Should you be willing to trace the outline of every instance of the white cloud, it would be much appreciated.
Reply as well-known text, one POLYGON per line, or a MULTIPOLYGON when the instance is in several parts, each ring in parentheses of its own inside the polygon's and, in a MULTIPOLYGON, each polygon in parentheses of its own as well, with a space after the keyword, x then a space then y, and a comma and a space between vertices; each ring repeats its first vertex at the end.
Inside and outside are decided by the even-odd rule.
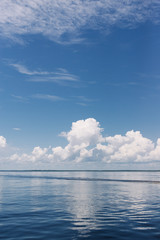
POLYGON ((17 128, 13 128, 13 130, 17 131, 21 131, 21 129, 16 127, 17 128))
POLYGON ((94 146, 98 143, 104 141, 104 140, 101 134, 102 130, 100 127, 99 122, 92 118, 91 118, 84 120, 80 120, 76 122, 73 122, 72 125, 71 130, 68 132, 62 132, 60 135, 66 138, 68 142, 68 144, 63 148, 60 146, 51 149, 50 147, 48 148, 41 149, 40 147, 35 147, 30 155, 26 154, 19 155, 15 154, 11 156, 11 160, 24 161, 39 161, 43 159, 48 160, 52 162, 56 161, 73 160, 78 162, 84 159, 84 158, 88 158, 92 156, 92 149, 90 150, 86 148, 90 147, 89 148, 94 146), (35 155, 36 152, 36 157, 35 155))
POLYGON ((40 148, 38 145, 36 148, 35 146, 31 154, 28 154, 24 153, 20 155, 16 153, 11 155, 9 158, 9 160, 14 161, 26 162, 27 161, 32 162, 44 160, 48 157, 46 154, 49 148, 40 148))
POLYGON ((12 94, 11 96, 13 97, 15 101, 24 103, 28 103, 28 98, 25 97, 12 94))
POLYGON ((128 131, 125 136, 120 135, 116 135, 113 137, 107 137, 104 141, 108 144, 102 145, 103 144, 98 144, 96 148, 99 152, 101 152, 103 159, 103 161, 110 162, 118 161, 122 162, 129 161, 135 162, 133 161, 146 161, 148 158, 150 152, 154 150, 154 145, 150 139, 144 138, 140 132, 139 131, 135 131, 131 130, 133 131, 128 131))
POLYGON ((12 64, 8 64, 13 67, 20 73, 27 75, 48 75, 49 73, 50 72, 37 71, 33 71, 29 70, 26 66, 16 63, 10 63, 12 64))
POLYGON ((43 148, 43 149, 38 146, 39 147, 35 147, 32 152, 32 154, 36 160, 38 158, 39 159, 41 157, 45 155, 45 153, 49 150, 47 148, 43 148))
POLYGON ((100 128, 100 124, 93 118, 89 118, 85 120, 80 120, 76 122, 73 122, 72 125, 71 130, 68 132, 62 132, 61 135, 62 136, 66 137, 70 145, 79 145, 83 143, 84 144, 87 146, 94 144, 103 140, 102 136, 101 135, 102 129, 100 128))
POLYGON ((65 69, 61 68, 59 68, 55 71, 54 72, 44 71, 38 70, 40 71, 34 70, 30 70, 25 66, 21 64, 17 63, 11 63, 8 65, 14 67, 14 69, 20 73, 25 75, 29 77, 28 80, 28 81, 37 82, 53 82, 61 84, 64 82, 79 82, 79 80, 78 76, 75 75, 70 73, 65 69))
POLYGON ((77 104, 83 106, 87 106, 91 103, 95 101, 97 101, 97 99, 92 100, 94 99, 90 99, 84 96, 76 96, 74 97, 73 97, 77 102, 78 100, 77 104))
POLYGON ((65 100, 65 99, 58 96, 46 94, 36 94, 32 96, 33 98, 45 100, 56 101, 60 101, 65 100))
MULTIPOLYGON (((150 139, 145 137, 138 131, 129 131, 124 135, 119 135, 104 137, 102 135, 103 130, 98 122, 93 118, 89 118, 85 120, 80 120, 72 123, 70 131, 61 133, 60 136, 65 137, 68 143, 64 147, 58 146, 53 148, 49 147, 47 148, 35 147, 31 153, 32 154, 21 153, 23 154, 13 154, 8 158, 12 161, 31 162, 56 163, 62 164, 64 162, 71 162, 77 163, 82 162, 95 162, 93 161, 104 163, 136 163, 140 162, 145 163, 151 163, 159 161, 160 163, 160 137, 155 145, 150 139)), ((6 140, 1 136, 1 145, 5 146, 6 140)))
POLYGON ((160 138, 158 138, 156 147, 151 151, 148 158, 150 159, 159 160, 160 160, 160 138))
POLYGON ((70 131, 66 133, 61 133, 61 137, 62 136, 66 137, 68 141, 68 145, 64 148, 60 147, 61 146, 52 149, 53 153, 49 158, 64 160, 71 159, 78 162, 85 160, 90 160, 103 161, 108 163, 123 162, 147 162, 156 160, 160 160, 160 140, 158 140, 156 145, 149 139, 142 136, 142 134, 138 131, 128 131, 124 136, 120 135, 110 136, 106 138, 102 136, 102 130, 98 122, 94 119, 90 118, 91 119, 82 120, 72 123, 72 127, 70 131))
POLYGON ((51 159, 57 159, 66 160, 70 158, 73 160, 78 161, 82 160, 85 157, 91 157, 92 155, 92 149, 91 151, 85 148, 90 147, 92 147, 99 142, 103 142, 103 138, 101 134, 102 130, 100 127, 99 122, 92 118, 89 118, 85 120, 80 120, 76 122, 73 122, 72 125, 71 130, 68 132, 63 132, 59 135, 64 137, 67 139, 68 143, 65 148, 60 147, 52 148, 53 153, 49 155, 50 160, 51 159))
MULTIPOLYGON (((26 97, 21 96, 11 95, 16 101, 24 103, 28 103, 30 98, 34 99, 47 100, 54 102, 61 101, 65 101, 66 99, 55 95, 45 94, 34 94, 30 96, 26 98, 26 97)), ((22 130, 19 128, 13 128, 13 130, 18 131, 22 130)))
POLYGON ((1 136, 0 137, 0 148, 5 148, 7 144, 6 139, 5 137, 1 136))
POLYGON ((27 34, 41 34, 57 42, 70 42, 75 43, 83 40, 82 34, 84 29, 97 29, 101 31, 103 30, 108 32, 112 26, 125 27, 130 28, 134 27, 138 24, 146 21, 150 21, 156 24, 160 22, 159 18, 160 2, 157 0, 148 0, 144 1, 140 0, 130 0, 126 1, 112 0, 74 0, 76 1, 68 0, 27 0, 23 1, 13 0, 3 0, 0 4, 0 33, 2 37, 7 37, 16 40, 21 36, 27 34))

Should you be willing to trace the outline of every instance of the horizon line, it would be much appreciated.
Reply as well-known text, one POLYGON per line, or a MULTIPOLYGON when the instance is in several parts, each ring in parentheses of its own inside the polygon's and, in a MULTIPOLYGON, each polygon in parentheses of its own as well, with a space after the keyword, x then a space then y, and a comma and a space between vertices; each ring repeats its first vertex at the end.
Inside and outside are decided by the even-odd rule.
POLYGON ((78 170, 70 170, 72 169, 68 170, 67 169, 63 170, 58 169, 56 170, 57 169, 49 170, 43 170, 29 169, 31 170, 27 169, 19 170, 13 169, 15 170, 0 170, 0 172, 160 172, 160 170, 134 170, 136 169, 130 170, 125 169, 121 170, 118 170, 114 169, 116 170, 109 169, 103 170, 105 169, 101 170, 100 169, 96 170, 95 169, 93 170, 89 169, 83 170, 82 169, 78 170))

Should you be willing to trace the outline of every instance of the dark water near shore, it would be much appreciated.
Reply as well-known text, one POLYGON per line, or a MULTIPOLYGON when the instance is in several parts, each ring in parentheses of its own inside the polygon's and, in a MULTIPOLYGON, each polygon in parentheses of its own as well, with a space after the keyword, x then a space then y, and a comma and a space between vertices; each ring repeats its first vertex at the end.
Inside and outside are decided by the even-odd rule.
POLYGON ((61 172, 57 171, 51 172, 40 172, 29 171, 25 172, 0 172, 0 239, 18 240, 35 239, 39 240, 44 239, 62 239, 66 240, 77 239, 138 239, 145 239, 149 240, 156 239, 160 239, 160 172, 123 172, 100 171, 78 172, 71 171, 61 172))

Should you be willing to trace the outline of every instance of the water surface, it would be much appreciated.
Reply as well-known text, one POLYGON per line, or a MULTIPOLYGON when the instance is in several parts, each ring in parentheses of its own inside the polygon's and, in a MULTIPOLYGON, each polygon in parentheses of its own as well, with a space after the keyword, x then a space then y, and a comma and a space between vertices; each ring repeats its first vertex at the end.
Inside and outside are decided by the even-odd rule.
POLYGON ((86 172, 78 171, 43 171, 5 172, 1 171, 0 176, 0 239, 8 239, 13 240, 22 239, 65 239, 122 239, 160 239, 160 172, 147 172, 101 171, 90 171, 86 172))

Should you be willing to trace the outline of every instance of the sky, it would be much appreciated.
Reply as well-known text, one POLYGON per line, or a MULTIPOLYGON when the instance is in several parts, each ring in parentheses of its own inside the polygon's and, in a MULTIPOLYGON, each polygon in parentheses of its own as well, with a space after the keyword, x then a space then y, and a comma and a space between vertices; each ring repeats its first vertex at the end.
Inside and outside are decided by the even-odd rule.
POLYGON ((156 0, 74 0, 5 0, 0 2, 0 169, 128 169, 160 169, 160 113, 159 109, 160 101, 160 2, 156 0))

